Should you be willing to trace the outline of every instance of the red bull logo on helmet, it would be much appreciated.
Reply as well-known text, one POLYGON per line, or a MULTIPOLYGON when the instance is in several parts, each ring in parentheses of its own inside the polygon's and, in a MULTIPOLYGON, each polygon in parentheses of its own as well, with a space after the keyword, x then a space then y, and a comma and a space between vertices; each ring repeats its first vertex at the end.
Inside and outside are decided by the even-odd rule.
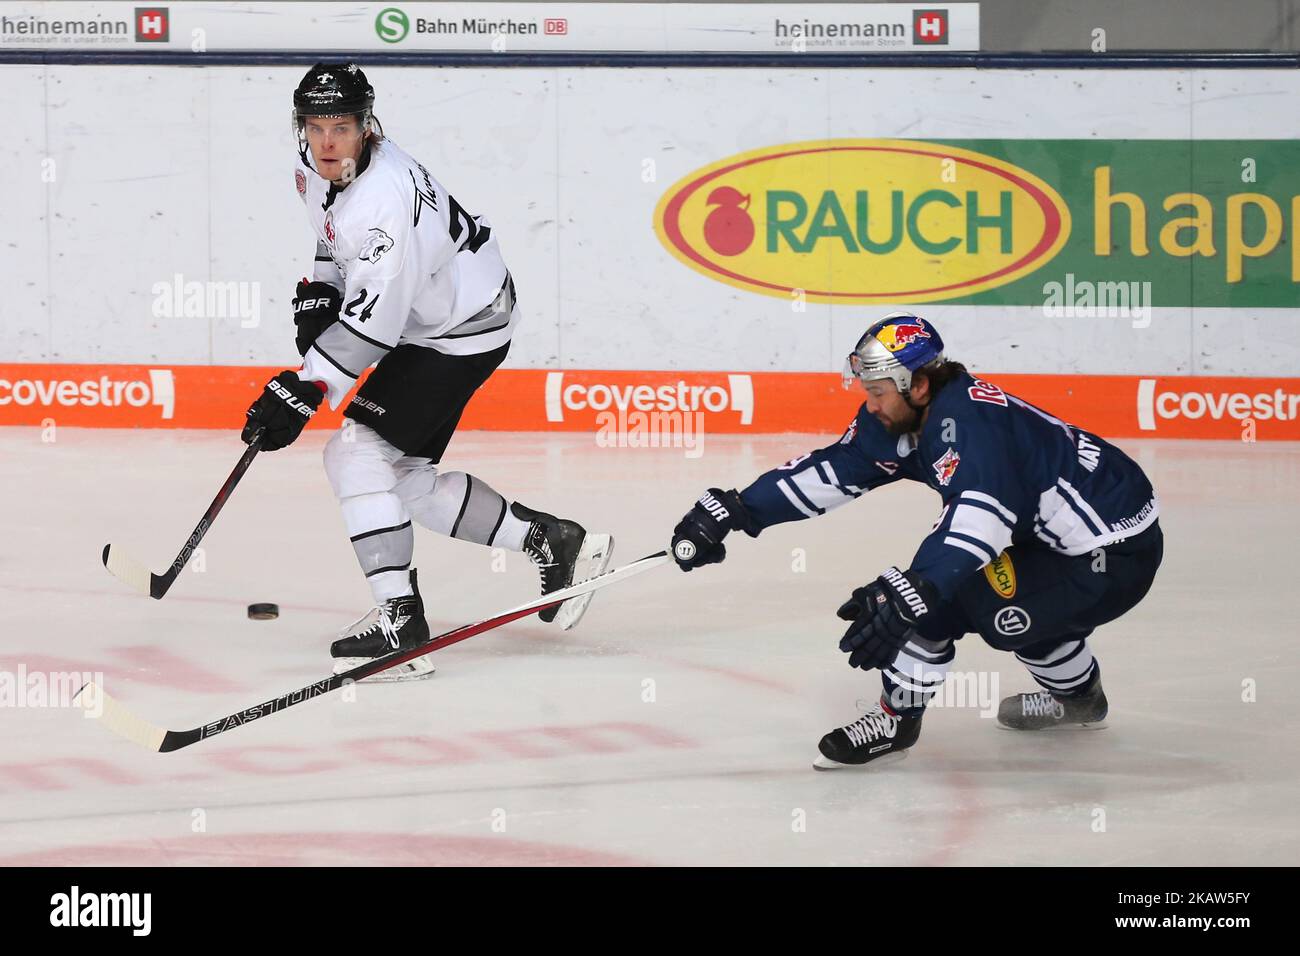
POLYGON ((892 353, 900 351, 914 342, 933 337, 920 320, 900 322, 884 326, 875 332, 874 337, 892 353))

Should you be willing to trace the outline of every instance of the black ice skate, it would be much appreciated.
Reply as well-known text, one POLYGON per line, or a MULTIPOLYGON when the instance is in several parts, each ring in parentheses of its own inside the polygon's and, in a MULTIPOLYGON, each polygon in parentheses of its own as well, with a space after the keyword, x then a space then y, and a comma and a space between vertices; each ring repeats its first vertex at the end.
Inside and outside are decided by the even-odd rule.
POLYGON ((997 718, 999 725, 1006 729, 1021 730, 1086 730, 1103 728, 1108 711, 1108 703, 1098 678, 1092 690, 1082 695, 1058 698, 1046 691, 1009 697, 1001 702, 997 718))
MULTIPOLYGON (((331 656, 336 659, 334 674, 342 673, 376 658, 417 646, 427 641, 430 634, 417 584, 416 571, 412 569, 409 576, 414 594, 392 599, 377 607, 347 629, 331 646, 331 656)), ((430 676, 435 671, 428 657, 424 656, 402 663, 363 680, 377 682, 416 679, 430 676)))
POLYGON ((902 759, 919 737, 922 718, 897 715, 887 707, 882 699, 873 709, 851 724, 827 733, 819 743, 820 756, 814 761, 814 769, 829 770, 885 763, 902 759))
MULTIPOLYGON (((532 522, 523 542, 523 550, 539 568, 541 577, 541 593, 545 595, 593 577, 605 571, 612 557, 613 541, 609 534, 588 534, 583 527, 575 522, 532 510, 516 502, 510 506, 516 517, 532 522)), ((576 625, 590 602, 592 593, 567 600, 560 605, 539 612, 540 620, 549 623, 558 619, 562 629, 567 630, 576 625)))

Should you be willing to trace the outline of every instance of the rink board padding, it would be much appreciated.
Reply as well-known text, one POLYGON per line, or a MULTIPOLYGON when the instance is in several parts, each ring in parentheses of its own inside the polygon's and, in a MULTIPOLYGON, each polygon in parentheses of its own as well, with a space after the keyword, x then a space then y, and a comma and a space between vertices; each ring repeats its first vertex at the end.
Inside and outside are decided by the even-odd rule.
MULTIPOLYGON (((467 430, 607 432, 621 434, 835 432, 846 426, 863 398, 859 388, 844 389, 838 373, 500 369, 481 387, 466 409, 460 428, 467 430)), ((1247 377, 1001 374, 976 370, 976 374, 1058 417, 1106 437, 1156 437, 1250 441, 1300 440, 1300 379, 1247 377)), ((0 364, 0 426, 40 426, 241 429, 245 410, 279 368, 249 366, 0 364)), ((337 428, 343 420, 342 410, 321 409, 309 428, 337 428)))

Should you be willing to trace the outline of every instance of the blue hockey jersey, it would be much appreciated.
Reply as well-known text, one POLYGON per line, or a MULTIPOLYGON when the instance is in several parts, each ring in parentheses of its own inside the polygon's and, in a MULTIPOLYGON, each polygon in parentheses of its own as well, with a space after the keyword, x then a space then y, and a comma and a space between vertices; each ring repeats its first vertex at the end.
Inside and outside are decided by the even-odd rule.
POLYGON ((944 599, 952 598, 961 582, 1013 544, 1046 547, 1066 555, 1080 555, 1141 532, 1157 520, 1159 503, 1141 467, 1116 447, 966 373, 951 380, 934 398, 920 435, 894 436, 863 406, 840 440, 765 473, 740 493, 756 532, 776 524, 820 515, 875 488, 903 479, 923 482, 940 493, 944 510, 912 560, 911 570, 935 585, 944 599))

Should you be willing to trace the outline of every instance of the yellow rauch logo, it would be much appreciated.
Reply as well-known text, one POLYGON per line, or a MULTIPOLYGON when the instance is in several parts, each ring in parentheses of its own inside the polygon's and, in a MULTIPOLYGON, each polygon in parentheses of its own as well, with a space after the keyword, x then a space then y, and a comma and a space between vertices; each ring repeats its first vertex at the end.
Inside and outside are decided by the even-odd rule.
POLYGON ((1011 598, 1016 594, 1017 584, 1014 568, 1008 555, 1005 551, 983 568, 985 576, 993 590, 1006 600, 1011 598))
POLYGON ((1009 163, 979 153, 935 143, 897 140, 829 140, 782 145, 735 155, 691 173, 668 190, 656 207, 654 227, 662 243, 682 263, 709 277, 743 289, 786 298, 800 292, 812 301, 862 303, 881 301, 927 302, 962 297, 1009 283, 1041 267, 1058 253, 1070 234, 1070 213, 1059 194, 1039 178, 1009 163))

